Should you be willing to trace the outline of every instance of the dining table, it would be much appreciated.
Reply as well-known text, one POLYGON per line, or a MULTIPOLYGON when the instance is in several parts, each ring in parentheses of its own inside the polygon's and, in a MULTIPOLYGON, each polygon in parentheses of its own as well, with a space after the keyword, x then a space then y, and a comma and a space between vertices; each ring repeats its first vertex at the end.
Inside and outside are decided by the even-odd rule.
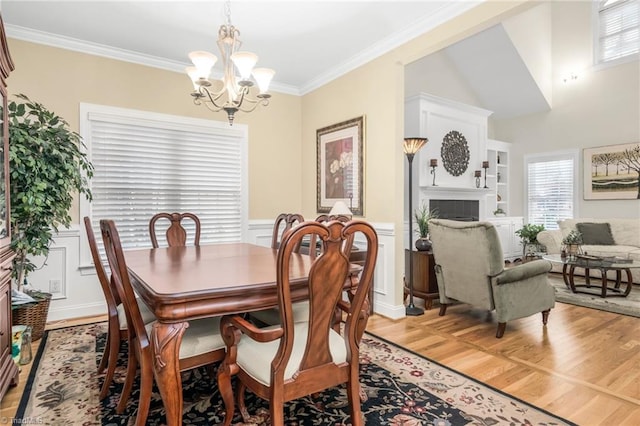
MULTIPOLYGON (((153 325, 150 337, 154 358, 153 367, 157 385, 165 407, 167 426, 182 425, 183 397, 178 355, 182 337, 191 320, 221 315, 245 313, 278 306, 278 296, 276 278, 278 250, 247 243, 224 243, 222 244, 127 250, 124 253, 132 284, 139 297, 153 312, 158 320, 153 325)), ((312 262, 311 256, 293 253, 290 269, 292 301, 308 299, 307 279, 312 262)), ((345 290, 356 285, 359 267, 353 267, 349 278, 345 282, 345 290)))

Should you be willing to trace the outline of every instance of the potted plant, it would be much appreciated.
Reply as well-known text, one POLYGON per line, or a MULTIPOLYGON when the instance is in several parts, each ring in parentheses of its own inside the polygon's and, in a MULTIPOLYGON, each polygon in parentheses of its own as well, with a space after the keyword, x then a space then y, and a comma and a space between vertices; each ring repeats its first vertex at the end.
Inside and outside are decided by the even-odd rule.
POLYGON ((564 257, 568 255, 570 259, 575 259, 577 255, 582 253, 581 246, 583 243, 582 234, 577 230, 571 230, 568 235, 564 237, 562 241, 563 246, 562 251, 562 256, 564 257))
POLYGON ((525 258, 529 252, 532 254, 535 249, 538 245, 537 236, 540 232, 545 230, 544 225, 529 224, 525 224, 523 227, 515 231, 515 234, 520 237, 523 249, 523 258, 525 258))
POLYGON ((424 203, 420 208, 415 210, 414 214, 418 227, 416 231, 419 237, 415 243, 416 250, 423 251, 431 249, 431 243, 429 239, 429 220, 433 218, 437 218, 437 214, 433 211, 429 211, 429 210, 424 203))
POLYGON ((506 216, 506 215, 505 211, 501 208, 499 207, 493 212, 494 216, 506 216))
POLYGON ((80 135, 70 130, 67 122, 62 118, 39 103, 31 101, 26 95, 17 95, 18 101, 12 101, 8 103, 9 158, 11 209, 12 248, 15 252, 13 275, 17 289, 22 290, 28 274, 37 268, 28 256, 47 256, 55 233, 60 225, 69 228, 71 221, 70 211, 76 191, 91 200, 91 194, 87 180, 93 176, 93 168, 86 155, 81 149, 82 143, 80 135))

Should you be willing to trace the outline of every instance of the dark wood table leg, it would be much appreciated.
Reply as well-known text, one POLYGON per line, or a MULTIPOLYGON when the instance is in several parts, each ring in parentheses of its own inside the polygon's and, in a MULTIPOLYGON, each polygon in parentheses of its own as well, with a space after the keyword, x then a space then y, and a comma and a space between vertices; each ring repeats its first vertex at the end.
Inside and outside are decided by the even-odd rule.
POLYGON ((182 419, 183 399, 181 378, 179 368, 179 351, 183 334, 188 326, 188 322, 176 323, 162 323, 158 321, 153 326, 151 337, 151 342, 153 350, 154 362, 154 373, 157 385, 159 389, 166 412, 166 420, 168 426, 178 426, 182 424, 182 419))
POLYGON ((571 287, 569 281, 569 277, 567 273, 567 270, 569 266, 568 264, 564 263, 563 266, 562 272, 563 280, 565 284, 566 287, 570 289, 571 287))
POLYGON ((608 286, 607 273, 606 269, 601 269, 601 276, 602 274, 601 281, 601 286, 602 284, 601 293, 601 297, 604 298, 606 297, 608 286))
POLYGON ((573 293, 576 293, 577 290, 576 289, 574 279, 575 265, 571 265, 571 266, 569 269, 569 287, 573 293))
MULTIPOLYGON (((626 272, 627 278, 627 286, 624 295, 625 297, 629 295, 631 291, 633 284, 632 274, 630 268, 625 268, 624 271, 626 272)), ((618 270, 618 273, 621 274, 621 270, 618 270)))
POLYGON ((621 284, 622 270, 618 269, 616 271, 616 279, 615 288, 618 289, 619 289, 621 284))

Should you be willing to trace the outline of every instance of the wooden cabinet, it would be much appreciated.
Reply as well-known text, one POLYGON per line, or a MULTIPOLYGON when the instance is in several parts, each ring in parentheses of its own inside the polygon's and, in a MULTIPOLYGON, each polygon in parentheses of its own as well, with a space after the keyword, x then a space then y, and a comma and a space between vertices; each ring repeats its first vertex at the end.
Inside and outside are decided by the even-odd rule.
POLYGON ((12 337, 11 328, 12 324, 11 315, 11 279, 12 261, 14 256, 10 248, 11 237, 10 228, 9 171, 8 142, 7 98, 6 79, 14 68, 8 49, 3 23, 0 15, 0 105, 2 109, 0 113, 0 133, 2 140, 0 144, 0 163, 3 167, 0 171, 0 401, 10 385, 18 383, 18 369, 11 356, 11 347, 12 337))
POLYGON ((409 282, 408 278, 410 269, 409 258, 410 252, 413 256, 413 290, 414 297, 419 297, 425 301, 425 309, 431 309, 433 300, 439 298, 438 287, 434 270, 435 263, 432 251, 410 251, 405 248, 405 277, 404 294, 405 300, 409 293, 409 282))

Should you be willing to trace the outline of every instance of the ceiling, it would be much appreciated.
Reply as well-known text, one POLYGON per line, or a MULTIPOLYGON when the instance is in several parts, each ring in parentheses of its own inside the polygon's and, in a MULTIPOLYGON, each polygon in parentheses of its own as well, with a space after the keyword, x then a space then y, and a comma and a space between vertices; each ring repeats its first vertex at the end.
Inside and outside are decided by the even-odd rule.
MULTIPOLYGON (((346 1, 306 0, 290 1, 252 1, 234 0, 230 4, 232 22, 240 31, 243 48, 259 55, 258 66, 273 68, 276 72, 271 90, 297 95, 303 95, 475 6, 485 0, 463 1, 346 1)), ((181 72, 189 65, 188 51, 207 50, 219 55, 216 44, 218 27, 225 21, 225 3, 221 1, 101 1, 97 0, 71 1, 46 0, 42 1, 0 0, 8 37, 40 43, 181 72)), ((499 25, 443 50, 466 79, 484 108, 494 111, 494 117, 511 117, 536 111, 545 106, 537 87, 506 34, 499 25)))
MULTIPOLYGON (((427 31, 476 5, 481 1, 458 2, 429 0, 417 1, 324 1, 317 0, 281 1, 236 1, 230 2, 231 21, 240 31, 243 48, 259 55, 258 66, 276 69, 273 89, 286 93, 304 94, 427 31)), ((183 72, 184 67, 189 65, 188 51, 206 50, 218 55, 216 43, 218 27, 225 22, 225 3, 221 1, 54 1, 2 0, 2 13, 8 36, 21 39, 79 50, 183 72)))

